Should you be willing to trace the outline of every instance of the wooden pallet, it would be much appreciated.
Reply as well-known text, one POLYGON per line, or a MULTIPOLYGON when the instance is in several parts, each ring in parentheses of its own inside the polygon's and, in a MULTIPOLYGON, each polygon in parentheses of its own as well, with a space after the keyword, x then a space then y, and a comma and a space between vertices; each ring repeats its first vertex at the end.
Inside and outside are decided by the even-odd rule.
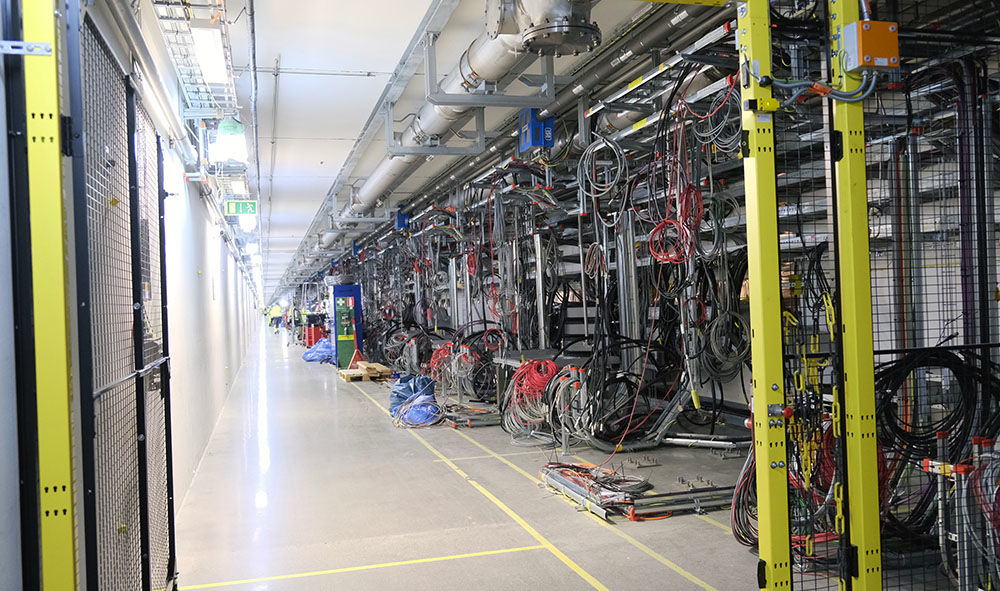
POLYGON ((372 381, 373 376, 366 371, 361 369, 345 369, 337 371, 342 379, 347 382, 364 381, 372 381))
POLYGON ((357 365, 359 370, 364 371, 374 379, 381 379, 390 378, 393 373, 392 369, 382 364, 367 362, 358 362, 357 365))

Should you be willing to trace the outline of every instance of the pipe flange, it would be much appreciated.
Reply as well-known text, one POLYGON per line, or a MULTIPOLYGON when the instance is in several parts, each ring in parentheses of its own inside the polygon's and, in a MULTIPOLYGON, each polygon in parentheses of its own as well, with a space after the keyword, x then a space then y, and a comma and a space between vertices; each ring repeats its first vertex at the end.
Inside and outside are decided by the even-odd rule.
POLYGON ((571 23, 564 20, 537 25, 523 30, 522 35, 522 41, 526 50, 541 55, 553 55, 557 56, 569 54, 577 55, 582 52, 591 51, 601 43, 601 31, 595 23, 580 22, 576 23, 571 23))
POLYGON ((519 32, 514 17, 515 9, 513 0, 487 0, 486 4, 485 15, 486 32, 490 39, 495 39, 502 34, 511 34, 519 32))

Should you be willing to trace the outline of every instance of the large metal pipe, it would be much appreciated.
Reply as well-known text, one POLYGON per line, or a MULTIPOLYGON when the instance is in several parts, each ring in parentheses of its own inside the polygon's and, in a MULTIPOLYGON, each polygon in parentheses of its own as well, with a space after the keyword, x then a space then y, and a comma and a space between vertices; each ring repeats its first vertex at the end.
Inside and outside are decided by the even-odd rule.
POLYGON ((148 47, 143 39, 141 30, 125 0, 112 0, 107 3, 117 25, 145 76, 151 82, 148 86, 165 117, 173 141, 177 142, 185 166, 195 166, 198 161, 197 153, 188 136, 187 131, 177 112, 171 107, 165 91, 167 85, 148 47))
POLYGON ((689 25, 705 17, 715 14, 723 18, 724 13, 717 8, 705 6, 679 6, 669 9, 648 28, 642 31, 635 37, 625 43, 617 56, 609 60, 596 61, 586 68, 577 76, 575 85, 568 91, 559 94, 554 102, 539 114, 543 118, 555 116, 576 103, 578 98, 607 81, 617 69, 637 55, 645 54, 666 41, 675 47, 685 47, 683 39, 700 37, 702 27, 689 25), (680 37, 672 38, 679 32, 684 32, 680 37))
MULTIPOLYGON (((710 28, 718 25, 730 18, 728 11, 708 6, 679 6, 660 10, 646 28, 637 30, 635 38, 622 41, 621 49, 615 49, 616 55, 608 60, 598 57, 577 74, 574 86, 561 90, 554 102, 541 112, 547 116, 558 116, 571 107, 575 107, 579 97, 618 79, 630 80, 646 69, 646 64, 640 63, 630 67, 622 77, 622 69, 627 63, 657 47, 669 46, 675 51, 692 43, 710 28)), ((472 157, 459 165, 463 172, 467 169, 471 172, 484 165, 496 155, 505 152, 516 142, 509 134, 501 134, 482 154, 472 157)), ((440 188, 440 192, 446 192, 456 184, 465 181, 469 176, 463 177, 440 188)), ((425 204, 423 199, 406 206, 406 210, 411 213, 425 204)), ((455 174, 459 167, 453 167, 438 178, 446 178, 455 174)), ((627 120, 618 122, 624 127, 627 120)), ((421 192, 429 190, 422 187, 421 192)))
MULTIPOLYGON (((450 93, 470 92, 486 81, 498 80, 508 73, 522 54, 517 53, 522 49, 521 36, 516 34, 498 35, 493 39, 484 31, 463 54, 456 65, 442 80, 441 92, 450 93)), ((378 200, 418 157, 411 155, 401 156, 388 156, 379 164, 359 190, 356 203, 348 204, 341 213, 341 217, 357 216, 370 211, 378 200)), ((442 134, 449 130, 469 107, 443 106, 425 103, 414 120, 401 136, 400 141, 401 146, 415 147, 421 145, 430 137, 442 134)))

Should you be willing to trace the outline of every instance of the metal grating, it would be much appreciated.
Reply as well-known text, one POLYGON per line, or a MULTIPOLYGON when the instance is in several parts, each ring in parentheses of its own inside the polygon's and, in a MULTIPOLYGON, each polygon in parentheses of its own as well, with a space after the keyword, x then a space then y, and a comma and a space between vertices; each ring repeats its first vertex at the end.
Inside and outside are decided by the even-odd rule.
POLYGON ((142 562, 140 544, 140 528, 139 469, 135 443, 137 438, 135 385, 130 381, 106 392, 95 401, 95 456, 97 525, 97 564, 100 589, 117 590, 137 590, 141 588, 142 562))
POLYGON ((94 423, 96 547, 86 549, 101 589, 132 590, 143 589, 147 573, 153 589, 165 588, 174 575, 169 479, 168 416, 165 395, 166 364, 143 376, 140 369, 164 359, 165 341, 160 212, 161 189, 159 139, 151 119, 141 104, 137 104, 134 137, 128 137, 127 80, 93 25, 88 21, 81 35, 81 57, 83 76, 87 225, 87 241, 92 308, 90 312, 94 374, 94 416, 83 418, 94 423), (135 143, 137 211, 130 210, 129 143, 135 143), (138 287, 142 326, 137 327, 133 307, 133 287, 138 287), (146 461, 140 464, 140 438, 145 441, 146 461), (143 560, 144 540, 149 544, 149 559, 143 560), (137 339, 143 358, 135 359, 137 339))
POLYGON ((161 287, 159 199, 160 200, 158 149, 158 137, 149 115, 139 103, 136 110, 136 157, 138 165, 139 219, 139 250, 141 275, 139 279, 142 302, 143 365, 148 365, 163 357, 162 295, 161 287))
POLYGON ((145 379, 145 404, 148 475, 148 518, 151 578, 153 589, 161 589, 174 574, 170 570, 172 559, 169 526, 170 515, 169 510, 170 497, 168 489, 166 423, 166 407, 164 397, 164 380, 166 376, 165 366, 150 373, 145 379))
POLYGON ((129 376, 134 370, 135 365, 132 336, 133 325, 128 164, 126 121, 125 81, 110 52, 89 23, 82 33, 84 123, 86 154, 86 172, 90 275, 94 383, 98 391, 129 376))
POLYGON ((997 436, 996 368, 988 360, 997 356, 996 247, 995 181, 998 156, 995 95, 1000 67, 997 43, 976 37, 981 33, 993 34, 999 26, 995 3, 982 1, 926 0, 907 2, 889 0, 872 3, 880 18, 900 22, 900 72, 886 81, 875 98, 866 103, 876 386, 879 443, 885 451, 887 474, 882 527, 884 588, 914 590, 995 588, 997 575, 985 566, 996 562, 994 547, 981 554, 970 545, 984 534, 995 538, 997 526, 985 527, 984 515, 993 515, 992 499, 983 506, 965 499, 964 482, 924 470, 924 460, 982 465, 974 438, 997 436))
MULTIPOLYGON (((94 383, 100 392, 109 384, 127 379, 135 370, 132 334, 132 297, 125 89, 124 77, 92 25, 87 24, 81 34, 84 90, 84 124, 86 148, 87 198, 94 383)), ((141 568, 136 411, 134 384, 128 380, 100 394, 94 402, 97 536, 97 568, 101 589, 138 589, 141 585, 141 568)))

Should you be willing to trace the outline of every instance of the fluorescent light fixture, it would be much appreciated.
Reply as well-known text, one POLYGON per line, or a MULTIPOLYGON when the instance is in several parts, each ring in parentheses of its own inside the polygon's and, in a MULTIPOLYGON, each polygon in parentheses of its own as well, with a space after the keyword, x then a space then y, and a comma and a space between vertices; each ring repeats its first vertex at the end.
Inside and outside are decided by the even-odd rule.
POLYGON ((246 245, 246 250, 247 254, 252 255, 258 254, 260 252, 259 248, 259 244, 256 242, 251 242, 246 245))
POLYGON ((246 182, 241 179, 237 180, 233 180, 230 184, 233 195, 249 195, 248 190, 246 182))
POLYGON ((221 30, 217 28, 191 28, 195 49, 195 54, 202 72, 205 82, 211 84, 224 84, 228 82, 229 77, 221 30))
POLYGON ((239 226, 243 231, 248 233, 253 231, 257 226, 257 215, 238 215, 239 221, 239 226))

